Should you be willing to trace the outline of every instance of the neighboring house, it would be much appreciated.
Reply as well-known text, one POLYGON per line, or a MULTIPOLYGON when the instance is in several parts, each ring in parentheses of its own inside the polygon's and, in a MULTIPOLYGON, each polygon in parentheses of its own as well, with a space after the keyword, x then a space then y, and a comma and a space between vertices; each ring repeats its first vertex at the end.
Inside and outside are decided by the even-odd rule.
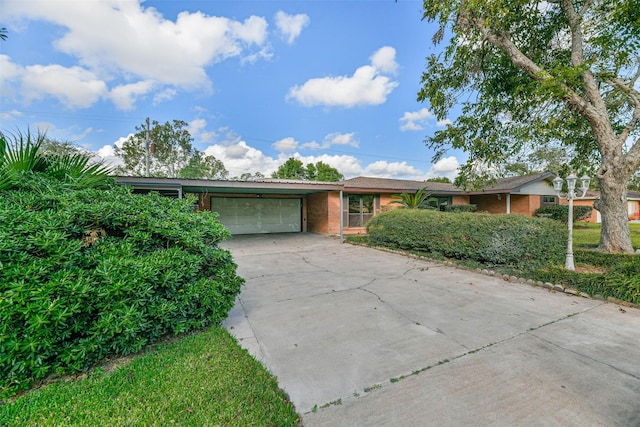
POLYGON ((164 196, 180 198, 189 193, 198 196, 198 205, 193 208, 218 212, 220 221, 234 234, 297 232, 312 232, 331 235, 347 235, 364 233, 369 219, 383 210, 395 208, 392 196, 403 192, 414 193, 425 186, 437 200, 439 204, 477 204, 478 210, 493 213, 516 213, 531 216, 541 205, 558 203, 551 181, 555 176, 550 173, 537 174, 498 180, 495 184, 481 191, 464 191, 446 183, 360 177, 337 182, 325 182, 265 179, 254 181, 230 181, 127 177, 115 177, 118 182, 133 186, 135 192, 157 191, 164 196))
MULTIPOLYGON (((628 220, 640 220, 640 192, 630 190, 627 193, 627 204, 628 220)), ((589 190, 584 198, 574 198, 574 206, 589 206, 593 207, 594 203, 600 196, 600 192, 596 190, 589 190)), ((601 221, 600 212, 595 209, 593 209, 590 217, 585 220, 585 222, 600 223, 601 221)), ((563 198, 560 202, 560 204, 567 205, 568 201, 563 198)))

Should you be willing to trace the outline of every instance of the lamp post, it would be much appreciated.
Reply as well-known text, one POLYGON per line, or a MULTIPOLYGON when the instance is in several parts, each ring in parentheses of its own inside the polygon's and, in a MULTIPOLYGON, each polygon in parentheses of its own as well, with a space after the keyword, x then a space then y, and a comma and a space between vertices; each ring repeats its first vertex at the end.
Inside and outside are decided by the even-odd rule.
MULTIPOLYGON (((590 179, 587 175, 585 175, 579 179, 575 174, 572 173, 566 177, 567 187, 568 190, 565 196, 568 201, 568 241, 565 265, 565 269, 573 271, 575 270, 573 253, 573 244, 572 240, 573 226, 573 200, 576 198, 580 199, 584 198, 589 187, 590 179), (577 193, 576 188, 577 181, 579 181, 579 188, 577 189, 580 194, 577 193)), ((561 198, 561 192, 564 180, 557 176, 553 181, 554 190, 556 191, 558 198, 561 198)))

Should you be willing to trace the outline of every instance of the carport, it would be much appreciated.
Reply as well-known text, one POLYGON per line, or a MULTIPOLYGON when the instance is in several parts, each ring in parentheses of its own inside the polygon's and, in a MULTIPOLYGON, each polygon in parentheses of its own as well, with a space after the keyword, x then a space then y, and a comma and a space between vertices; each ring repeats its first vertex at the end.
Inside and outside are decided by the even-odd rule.
POLYGON ((308 197, 313 194, 343 191, 343 185, 339 183, 270 179, 255 181, 234 181, 131 177, 116 177, 117 182, 133 186, 136 192, 158 191, 163 195, 182 198, 183 194, 195 194, 198 198, 198 203, 194 210, 210 210, 218 213, 220 222, 234 235, 246 234, 318 231, 323 226, 318 223, 327 219, 327 205, 318 201, 327 199, 308 197))

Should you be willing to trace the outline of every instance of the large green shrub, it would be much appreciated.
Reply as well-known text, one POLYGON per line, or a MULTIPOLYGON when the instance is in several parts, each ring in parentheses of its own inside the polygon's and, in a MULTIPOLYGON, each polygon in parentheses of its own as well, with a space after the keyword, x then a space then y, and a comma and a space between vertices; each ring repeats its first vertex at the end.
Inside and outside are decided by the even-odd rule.
POLYGON ((506 265, 517 266, 523 263, 547 264, 560 262, 563 258, 567 239, 566 229, 558 222, 519 215, 501 215, 464 213, 454 214, 435 211, 415 210, 403 210, 399 209, 382 213, 371 219, 367 225, 368 240, 370 244, 436 254, 455 259, 479 261, 491 265, 506 265))
POLYGON ((30 175, 19 189, 0 191, 0 395, 6 396, 53 372, 76 372, 107 356, 136 352, 164 335, 184 332, 222 321, 232 307, 242 284, 229 252, 218 247, 218 243, 228 237, 228 232, 217 220, 217 214, 210 212, 192 212, 193 201, 164 198, 156 194, 134 195, 128 188, 113 184, 103 189, 72 190, 63 182, 41 175, 30 175))
MULTIPOLYGON (((559 221, 561 221, 566 224, 568 223, 568 215, 569 207, 566 205, 553 205, 551 206, 547 206, 537 209, 534 214, 538 217, 549 218, 559 221)), ((574 205, 573 210, 573 220, 574 222, 588 219, 591 216, 593 208, 590 206, 586 206, 574 205)))

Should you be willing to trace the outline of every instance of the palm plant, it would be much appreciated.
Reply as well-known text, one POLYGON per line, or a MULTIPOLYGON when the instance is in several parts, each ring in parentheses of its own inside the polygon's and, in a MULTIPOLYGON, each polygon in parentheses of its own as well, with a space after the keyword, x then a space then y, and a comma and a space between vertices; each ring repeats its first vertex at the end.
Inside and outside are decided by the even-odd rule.
POLYGON ((431 197, 432 192, 427 192, 425 186, 414 193, 410 193, 404 192, 401 194, 392 195, 391 198, 398 199, 391 202, 393 204, 399 204, 408 209, 437 209, 433 202, 437 203, 437 199, 431 197))
POLYGON ((46 168, 46 164, 45 160, 39 153, 40 146, 44 140, 44 135, 39 132, 37 136, 33 136, 29 130, 26 135, 19 132, 13 135, 10 139, 4 133, 0 133, 0 190, 10 189, 16 187, 27 174, 34 172, 43 172, 46 168))
POLYGON ((36 174, 41 174, 62 182, 70 188, 92 188, 106 184, 112 179, 108 176, 112 170, 101 162, 91 163, 88 156, 80 152, 55 155, 46 155, 41 152, 40 148, 46 140, 46 134, 39 132, 35 136, 28 130, 25 135, 20 132, 8 136, 0 131, 0 190, 12 189, 21 187, 27 178, 36 174))

